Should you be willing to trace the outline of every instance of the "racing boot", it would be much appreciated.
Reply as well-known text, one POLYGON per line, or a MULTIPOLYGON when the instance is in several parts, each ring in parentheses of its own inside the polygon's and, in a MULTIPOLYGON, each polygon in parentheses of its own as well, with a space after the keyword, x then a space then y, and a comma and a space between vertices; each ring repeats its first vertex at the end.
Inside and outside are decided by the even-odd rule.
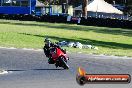
POLYGON ((48 61, 49 64, 54 64, 55 63, 52 58, 49 58, 48 61))

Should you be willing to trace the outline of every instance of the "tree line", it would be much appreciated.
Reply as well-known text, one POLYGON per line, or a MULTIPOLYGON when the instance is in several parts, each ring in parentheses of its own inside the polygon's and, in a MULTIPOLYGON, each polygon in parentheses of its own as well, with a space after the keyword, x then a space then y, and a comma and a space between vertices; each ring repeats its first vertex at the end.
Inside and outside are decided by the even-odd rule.
POLYGON ((77 6, 79 4, 81 4, 82 0, 38 0, 41 1, 46 5, 52 4, 53 5, 63 5, 61 4, 66 3, 70 5, 77 6))
POLYGON ((63 10, 64 13, 68 13, 68 5, 73 5, 71 6, 75 7, 79 5, 82 4, 82 13, 84 14, 82 14, 85 18, 87 15, 87 7, 86 9, 88 2, 88 0, 38 0, 44 3, 46 5, 63 5, 61 4, 66 3, 66 7, 64 12, 63 10))

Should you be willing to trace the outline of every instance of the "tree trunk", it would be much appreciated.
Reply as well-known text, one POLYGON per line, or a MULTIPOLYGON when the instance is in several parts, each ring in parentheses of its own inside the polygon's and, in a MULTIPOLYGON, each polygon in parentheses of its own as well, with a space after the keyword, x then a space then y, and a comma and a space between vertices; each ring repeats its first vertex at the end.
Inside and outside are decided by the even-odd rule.
POLYGON ((66 0, 66 12, 68 15, 68 0, 66 0))
POLYGON ((82 16, 85 18, 87 18, 87 10, 88 0, 83 0, 82 7, 82 16))
POLYGON ((62 4, 62 13, 68 13, 68 0, 65 0, 62 4))

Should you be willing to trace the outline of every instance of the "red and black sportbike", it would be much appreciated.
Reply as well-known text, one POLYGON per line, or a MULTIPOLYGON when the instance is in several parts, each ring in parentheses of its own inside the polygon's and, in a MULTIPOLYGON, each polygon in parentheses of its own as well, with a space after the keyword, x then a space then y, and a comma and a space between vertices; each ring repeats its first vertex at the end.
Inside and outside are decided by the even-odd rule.
POLYGON ((59 67, 63 67, 65 69, 69 69, 69 67, 67 63, 67 62, 69 59, 67 56, 66 51, 61 49, 57 47, 50 47, 49 52, 50 50, 49 54, 50 52, 50 57, 48 58, 52 59, 52 60, 53 63, 51 64, 55 64, 56 68, 59 67))

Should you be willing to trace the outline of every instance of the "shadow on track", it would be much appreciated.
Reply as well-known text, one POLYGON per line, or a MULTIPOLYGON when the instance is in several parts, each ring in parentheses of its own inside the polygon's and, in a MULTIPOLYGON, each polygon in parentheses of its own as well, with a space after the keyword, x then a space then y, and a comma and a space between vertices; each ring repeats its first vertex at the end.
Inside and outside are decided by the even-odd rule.
POLYGON ((66 70, 64 69, 31 69, 34 70, 41 70, 39 71, 46 70, 66 70))
POLYGON ((66 70, 64 69, 28 69, 30 70, 26 69, 28 70, 6 70, 8 71, 12 71, 16 72, 23 71, 44 71, 49 70, 53 71, 58 70, 66 70))
POLYGON ((9 71, 28 71, 26 70, 6 70, 9 71))

